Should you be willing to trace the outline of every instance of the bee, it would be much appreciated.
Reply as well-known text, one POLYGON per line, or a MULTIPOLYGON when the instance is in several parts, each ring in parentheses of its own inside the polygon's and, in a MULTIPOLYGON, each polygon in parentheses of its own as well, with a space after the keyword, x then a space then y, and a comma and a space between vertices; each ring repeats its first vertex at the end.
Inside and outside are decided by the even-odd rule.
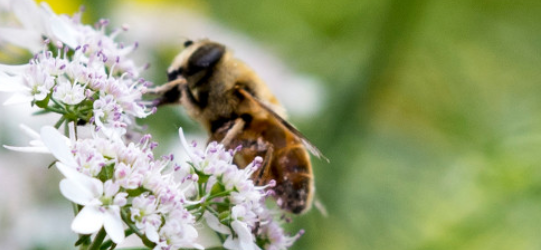
POLYGON ((244 63, 233 57, 232 52, 223 45, 209 40, 194 41, 185 41, 183 50, 176 56, 168 70, 168 78, 169 82, 151 91, 160 96, 157 100, 157 105, 179 103, 186 109, 187 113, 204 127, 209 135, 209 141, 218 141, 229 149, 235 149, 241 146, 234 159, 234 163, 240 168, 244 168, 259 155, 263 160, 261 167, 251 176, 257 185, 264 185, 275 179, 274 193, 279 206, 284 210, 297 214, 310 210, 314 194, 314 178, 308 150, 317 157, 322 157, 320 151, 315 147, 293 126, 285 120, 286 115, 285 110, 263 81, 244 63))

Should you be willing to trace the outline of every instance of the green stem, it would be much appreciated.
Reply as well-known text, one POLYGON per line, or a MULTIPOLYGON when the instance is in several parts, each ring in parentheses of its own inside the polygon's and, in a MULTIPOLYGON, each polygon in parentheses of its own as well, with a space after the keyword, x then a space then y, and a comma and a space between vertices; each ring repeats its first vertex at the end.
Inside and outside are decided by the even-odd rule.
POLYGON ((216 210, 215 211, 212 207, 208 206, 206 207, 208 211, 212 213, 219 218, 219 214, 220 215, 216 210))
POLYGON ((55 123, 54 127, 57 129, 63 124, 65 120, 66 120, 64 116, 63 116, 55 123))
POLYGON ((193 204, 195 205, 191 205, 184 207, 189 211, 191 211, 195 209, 199 209, 201 206, 201 204, 193 204))
POLYGON ((206 208, 202 207, 202 212, 196 217, 196 221, 199 221, 202 217, 204 213, 205 209, 206 208))
POLYGON ((223 206, 228 205, 228 203, 222 202, 210 202, 205 204, 210 205, 214 205, 223 206))
POLYGON ((216 232, 216 236, 217 235, 219 239, 222 244, 224 243, 226 239, 225 239, 224 235, 218 232, 216 232))
MULTIPOLYGON (((73 139, 77 140, 78 136, 77 129, 77 125, 76 121, 72 121, 74 129, 74 136, 75 138, 73 139)), ((68 132, 68 137, 69 135, 69 130, 68 132)))
POLYGON ((32 113, 32 115, 40 115, 48 113, 52 112, 51 111, 44 109, 37 111, 32 113))
POLYGON ((47 108, 43 108, 47 111, 53 112, 55 113, 64 114, 66 111, 62 109, 60 109, 49 107, 45 107, 47 108))
POLYGON ((75 203, 72 203, 72 207, 73 209, 74 215, 77 215, 79 211, 79 205, 75 203))
POLYGON ((48 166, 47 169, 49 169, 55 165, 56 163, 56 161, 51 162, 48 166))
POLYGON ((209 196, 206 200, 208 201, 213 199, 216 198, 229 195, 232 192, 230 191, 223 191, 223 192, 209 196))
POLYGON ((79 249, 83 250, 87 249, 87 248, 90 243, 90 236, 92 235, 79 235, 79 237, 77 241, 75 242, 74 246, 78 246, 80 245, 79 249))
POLYGON ((87 107, 78 109, 77 110, 81 112, 85 112, 88 111, 93 110, 93 107, 87 107))
POLYGON ((60 107, 65 110, 66 110, 66 107, 53 98, 50 99, 50 100, 55 103, 58 107, 60 107))
POLYGON ((104 227, 103 226, 99 232, 98 232, 88 250, 96 250, 100 249, 100 247, 102 243, 105 238, 106 234, 104 227))

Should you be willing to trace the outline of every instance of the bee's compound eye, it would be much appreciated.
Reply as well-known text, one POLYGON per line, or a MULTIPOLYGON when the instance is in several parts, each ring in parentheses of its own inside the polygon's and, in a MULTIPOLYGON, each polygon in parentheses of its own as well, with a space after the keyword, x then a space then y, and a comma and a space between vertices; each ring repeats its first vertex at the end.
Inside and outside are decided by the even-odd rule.
POLYGON ((194 43, 192 42, 194 41, 188 40, 184 42, 184 46, 187 47, 188 47, 194 43))
POLYGON ((187 74, 191 75, 205 69, 209 69, 215 65, 220 61, 224 54, 226 50, 224 46, 216 43, 207 43, 197 48, 191 55, 188 60, 188 64, 186 68, 187 74))

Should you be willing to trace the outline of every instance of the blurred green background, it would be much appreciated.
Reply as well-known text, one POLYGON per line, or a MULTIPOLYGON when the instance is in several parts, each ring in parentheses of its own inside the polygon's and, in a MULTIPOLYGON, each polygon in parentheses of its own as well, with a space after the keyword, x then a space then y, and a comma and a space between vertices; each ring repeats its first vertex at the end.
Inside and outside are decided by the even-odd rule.
MULTIPOLYGON (((102 17, 114 17, 119 8, 143 7, 193 11, 246 36, 275 54, 288 69, 320 79, 326 94, 316 115, 290 117, 293 123, 324 152, 331 162, 314 160, 317 195, 328 211, 327 218, 314 209, 287 227, 294 232, 303 227, 307 232, 291 249, 541 249, 541 82, 541 1, 478 0, 434 1, 421 0, 403 1, 399 0, 267 1, 116 1, 94 0, 68 1, 48 1, 56 12, 72 14, 83 3, 86 7, 85 22, 93 23, 102 17)), ((194 132, 202 131, 175 107, 167 107, 146 122, 158 140, 176 140, 176 127, 182 125, 194 132)), ((170 44, 150 49, 153 65, 144 77, 157 84, 166 81, 164 71, 179 49, 179 40, 171 40, 170 44)), ((124 9, 138 18, 137 10, 124 9)), ((138 33, 137 27, 132 26, 131 33, 138 33)), ((190 21, 177 26, 191 26, 190 21)))

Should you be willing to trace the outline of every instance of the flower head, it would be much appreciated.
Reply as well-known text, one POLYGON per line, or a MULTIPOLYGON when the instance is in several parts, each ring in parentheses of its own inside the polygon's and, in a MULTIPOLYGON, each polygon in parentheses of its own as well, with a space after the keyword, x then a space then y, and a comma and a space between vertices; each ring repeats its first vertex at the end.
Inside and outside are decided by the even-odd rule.
POLYGON ((96 125, 108 137, 119 137, 128 132, 126 128, 134 124, 133 119, 146 117, 153 112, 143 105, 142 92, 149 85, 147 81, 137 78, 145 67, 138 67, 128 56, 137 46, 126 46, 115 41, 116 35, 127 30, 123 28, 114 30, 111 34, 106 33, 108 22, 104 20, 99 22, 96 29, 80 22, 80 13, 73 16, 57 15, 45 4, 37 6, 31 0, 20 0, 13 3, 13 9, 22 26, 17 28, 20 37, 8 38, 0 35, 0 39, 31 50, 35 55, 27 64, 15 66, 0 64, 0 91, 12 92, 13 96, 3 104, 28 103, 48 111, 59 113, 64 116, 65 120, 72 121, 81 119, 96 125), (28 34, 39 37, 39 41, 24 39, 28 34))
POLYGON ((188 144, 182 129, 179 129, 180 140, 188 154, 192 165, 197 174, 202 176, 208 181, 200 185, 200 189, 204 188, 205 194, 203 203, 221 204, 208 210, 203 215, 207 224, 212 230, 227 236, 222 246, 227 249, 255 250, 263 247, 277 249, 284 249, 292 245, 298 237, 288 237, 284 235, 282 230, 273 218, 275 213, 265 206, 265 200, 268 194, 267 189, 275 185, 274 180, 265 186, 256 186, 251 178, 252 174, 262 165, 262 159, 258 157, 242 170, 232 163, 235 151, 226 149, 223 145, 213 142, 209 143, 205 150, 198 149, 195 143, 188 144), (257 242, 266 242, 264 246, 257 242), (222 207, 229 208, 224 211, 222 207), (266 225, 272 225, 269 229, 266 225))
POLYGON ((60 191, 67 199, 73 202, 84 206, 74 219, 71 226, 72 230, 81 234, 89 234, 97 232, 100 228, 104 227, 107 233, 115 243, 121 243, 125 238, 123 224, 120 213, 120 208, 126 204, 126 199, 127 193, 119 192, 118 186, 110 180, 104 183, 99 180, 80 173, 58 161, 57 168, 67 177, 60 182, 60 191))

